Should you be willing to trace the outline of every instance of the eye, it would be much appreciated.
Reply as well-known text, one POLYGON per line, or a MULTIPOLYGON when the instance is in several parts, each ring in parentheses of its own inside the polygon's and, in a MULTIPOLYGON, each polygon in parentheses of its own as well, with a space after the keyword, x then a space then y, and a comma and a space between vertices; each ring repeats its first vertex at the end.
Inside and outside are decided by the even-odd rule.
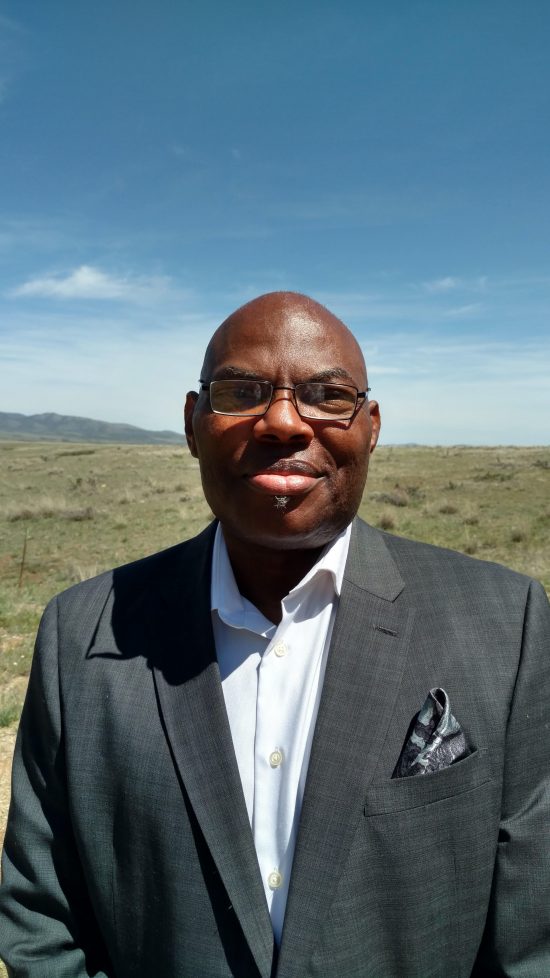
POLYGON ((356 397, 354 389, 345 386, 317 383, 312 383, 299 386, 299 394, 301 402, 308 407, 317 407, 328 413, 340 413, 353 407, 356 397))
POLYGON ((261 389, 259 384, 254 382, 238 382, 233 389, 232 392, 235 401, 250 403, 257 403, 261 396, 261 389))
POLYGON ((213 410, 219 413, 232 414, 244 414, 257 411, 258 407, 265 398, 265 394, 262 383, 257 381, 238 380, 228 379, 211 383, 211 402, 213 410))

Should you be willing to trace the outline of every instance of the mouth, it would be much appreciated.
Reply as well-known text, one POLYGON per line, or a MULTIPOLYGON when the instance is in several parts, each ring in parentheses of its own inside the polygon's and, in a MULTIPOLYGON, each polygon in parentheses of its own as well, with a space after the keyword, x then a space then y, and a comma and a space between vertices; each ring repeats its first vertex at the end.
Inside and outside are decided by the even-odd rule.
POLYGON ((295 459, 280 459, 268 466, 246 476, 249 485, 255 490, 268 495, 286 496, 299 495, 311 491, 322 477, 322 473, 313 466, 304 461, 295 459))

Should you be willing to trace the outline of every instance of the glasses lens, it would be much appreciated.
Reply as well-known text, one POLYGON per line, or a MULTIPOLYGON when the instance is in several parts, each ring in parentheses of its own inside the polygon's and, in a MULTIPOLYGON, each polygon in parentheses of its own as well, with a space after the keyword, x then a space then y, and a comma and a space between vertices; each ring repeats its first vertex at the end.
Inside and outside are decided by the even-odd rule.
POLYGON ((233 415, 253 415, 262 413, 271 396, 271 386, 268 382, 237 380, 221 380, 210 383, 210 396, 212 410, 217 413, 233 415))
POLYGON ((352 417, 357 401, 357 393, 355 388, 346 386, 318 383, 296 385, 296 398, 299 412, 302 416, 312 418, 322 418, 345 419, 352 417))

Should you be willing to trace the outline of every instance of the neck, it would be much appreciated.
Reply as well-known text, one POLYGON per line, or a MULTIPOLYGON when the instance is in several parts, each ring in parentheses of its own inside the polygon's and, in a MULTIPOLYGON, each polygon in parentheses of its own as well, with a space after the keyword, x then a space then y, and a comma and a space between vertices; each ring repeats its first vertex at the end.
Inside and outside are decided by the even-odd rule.
POLYGON ((275 624, 279 623, 282 617, 281 602, 288 594, 303 578, 315 563, 324 547, 300 550, 273 550, 236 539, 224 532, 225 543, 237 585, 242 596, 255 605, 262 614, 275 624))

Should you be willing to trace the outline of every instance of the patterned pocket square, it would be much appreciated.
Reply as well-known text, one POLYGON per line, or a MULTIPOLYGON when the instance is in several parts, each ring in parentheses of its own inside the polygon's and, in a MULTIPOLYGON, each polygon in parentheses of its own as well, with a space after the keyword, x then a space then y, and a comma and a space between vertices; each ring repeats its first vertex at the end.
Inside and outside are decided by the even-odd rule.
POLYGON ((449 697, 443 688, 435 688, 430 690, 425 702, 421 709, 412 721, 407 734, 407 738, 391 778, 399 778, 433 773, 442 770, 470 753, 464 735, 458 722, 451 712, 449 697))

